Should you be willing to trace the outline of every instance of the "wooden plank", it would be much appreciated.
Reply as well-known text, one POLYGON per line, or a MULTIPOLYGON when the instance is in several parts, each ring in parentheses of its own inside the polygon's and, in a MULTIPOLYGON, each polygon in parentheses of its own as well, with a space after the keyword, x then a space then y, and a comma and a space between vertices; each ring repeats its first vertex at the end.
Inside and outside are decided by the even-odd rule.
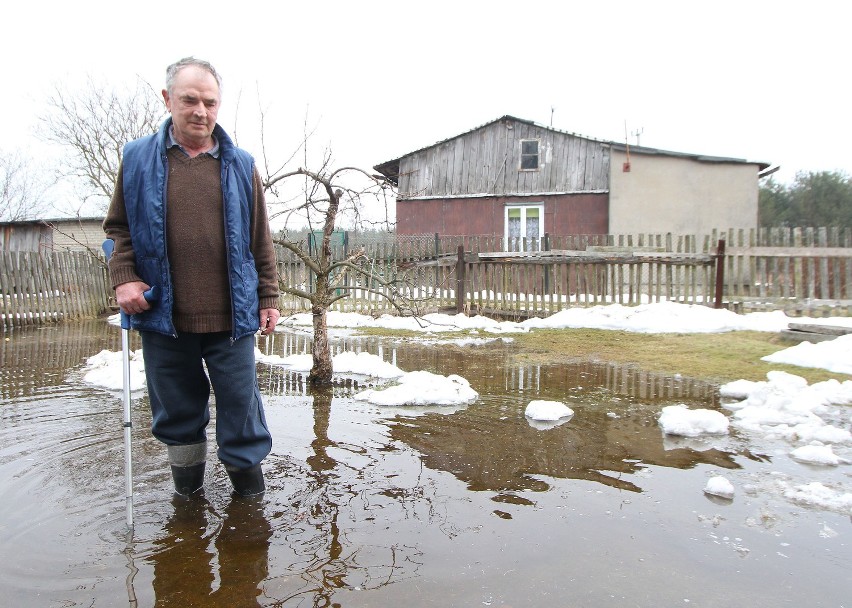
POLYGON ((792 322, 788 324, 788 328, 792 330, 830 335, 834 337, 843 335, 852 334, 852 327, 847 327, 835 325, 805 324, 792 322))
MULTIPOLYGON (((44 255, 49 261, 48 285, 49 295, 49 308, 56 313, 58 319, 62 319, 70 317, 66 308, 67 300, 65 296, 65 285, 63 273, 63 265, 65 257, 57 252, 52 252, 44 255)), ((94 281, 89 284, 89 289, 96 290, 100 287, 94 281)))
POLYGON ((837 257, 842 258, 852 257, 852 248, 844 247, 811 247, 793 246, 789 247, 755 246, 735 246, 726 249, 726 253, 738 256, 772 257, 789 258, 797 257, 802 258, 833 258, 837 257))
POLYGON ((29 275, 30 270, 28 261, 30 256, 25 252, 21 252, 16 257, 16 283, 18 291, 20 304, 21 318, 24 325, 33 325, 34 319, 31 293, 32 289, 31 281, 29 275))
POLYGON ((17 310, 16 297, 12 272, 11 252, 6 251, 0 251, 0 297, 2 297, 3 311, 3 324, 4 328, 10 328, 16 325, 17 310))
POLYGON ((800 342, 807 341, 812 343, 832 340, 836 338, 836 336, 815 332, 791 330, 783 330, 779 333, 783 339, 796 341, 800 342))
MULTIPOLYGON (((830 293, 829 270, 829 260, 825 258, 821 258, 815 262, 819 265, 817 278, 818 282, 817 290, 819 294, 818 297, 822 299, 827 299, 831 297, 830 293)), ((824 248, 828 246, 828 234, 826 228, 819 228, 816 235, 817 241, 817 247, 824 248)))

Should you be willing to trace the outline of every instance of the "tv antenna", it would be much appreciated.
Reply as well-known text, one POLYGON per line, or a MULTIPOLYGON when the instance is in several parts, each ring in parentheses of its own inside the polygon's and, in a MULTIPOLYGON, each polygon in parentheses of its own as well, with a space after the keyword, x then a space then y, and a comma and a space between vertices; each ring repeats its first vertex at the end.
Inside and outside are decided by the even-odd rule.
POLYGON ((631 132, 631 136, 632 134, 636 139, 636 146, 640 146, 640 137, 643 133, 644 132, 644 128, 643 127, 638 129, 631 132))

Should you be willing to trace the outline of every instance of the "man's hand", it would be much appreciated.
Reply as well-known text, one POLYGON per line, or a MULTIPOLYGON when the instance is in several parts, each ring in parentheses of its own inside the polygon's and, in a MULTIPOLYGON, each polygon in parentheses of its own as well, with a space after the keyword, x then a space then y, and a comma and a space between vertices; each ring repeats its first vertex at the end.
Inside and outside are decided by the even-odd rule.
POLYGON ((260 318, 260 330, 262 335, 268 335, 272 333, 280 317, 280 312, 274 308, 268 308, 259 310, 260 318))
POLYGON ((150 288, 147 284, 141 281, 134 281, 118 285, 115 290, 117 302, 122 311, 128 314, 137 314, 149 310, 151 306, 144 297, 143 293, 150 288))

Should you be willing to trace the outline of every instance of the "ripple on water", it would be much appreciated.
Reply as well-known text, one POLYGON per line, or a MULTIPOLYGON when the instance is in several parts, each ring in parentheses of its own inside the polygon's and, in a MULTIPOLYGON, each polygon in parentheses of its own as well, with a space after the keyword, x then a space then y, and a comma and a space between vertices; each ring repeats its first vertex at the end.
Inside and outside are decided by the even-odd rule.
POLYGON ((68 371, 99 350, 68 335, 61 342, 41 340, 65 359, 35 380, 28 379, 28 362, 44 358, 36 347, 25 349, 0 397, 16 394, 0 408, 0 586, 3 606, 119 606, 128 600, 127 578, 134 573, 139 606, 170 605, 240 606, 261 592, 264 605, 414 606, 437 596, 443 605, 551 605, 555 596, 563 605, 675 605, 687 598, 703 605, 724 605, 732 596, 751 606, 802 604, 815 597, 827 604, 843 605, 840 584, 849 569, 848 518, 796 508, 780 497, 768 502, 760 484, 787 456, 746 460, 731 449, 745 438, 706 450, 665 440, 655 419, 661 404, 673 399, 703 406, 714 404, 706 389, 611 367, 518 365, 503 359, 500 350, 404 348, 397 359, 402 369, 464 374, 481 394, 480 400, 451 414, 439 407, 436 411, 389 410, 351 401, 351 390, 338 388, 326 400, 309 393, 301 379, 276 372, 261 372, 268 422, 274 438, 274 452, 266 462, 268 493, 261 503, 231 500, 229 482, 211 447, 204 496, 191 502, 173 498, 164 449, 148 433, 150 418, 144 398, 134 401, 135 530, 126 536, 120 396, 79 385, 68 371), (529 427, 522 412, 534 398, 566 401, 577 413, 570 422, 545 432, 529 427), (707 501, 702 492, 708 475, 721 472, 755 487, 724 506, 707 501), (765 511, 765 522, 740 523, 765 511))

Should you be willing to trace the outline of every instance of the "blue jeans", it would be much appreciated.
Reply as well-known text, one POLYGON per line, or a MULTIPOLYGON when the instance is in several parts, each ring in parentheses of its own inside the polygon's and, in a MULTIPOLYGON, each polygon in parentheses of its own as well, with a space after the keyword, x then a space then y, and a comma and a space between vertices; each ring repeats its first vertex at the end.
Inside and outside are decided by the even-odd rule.
POLYGON ((152 414, 152 434, 166 445, 184 445, 206 441, 206 428, 210 420, 209 401, 211 384, 216 400, 216 436, 219 458, 227 467, 245 469, 260 463, 271 451, 272 440, 266 422, 257 381, 253 336, 248 336, 231 343, 230 332, 196 334, 183 332, 176 338, 148 331, 141 332, 144 362, 152 414))

